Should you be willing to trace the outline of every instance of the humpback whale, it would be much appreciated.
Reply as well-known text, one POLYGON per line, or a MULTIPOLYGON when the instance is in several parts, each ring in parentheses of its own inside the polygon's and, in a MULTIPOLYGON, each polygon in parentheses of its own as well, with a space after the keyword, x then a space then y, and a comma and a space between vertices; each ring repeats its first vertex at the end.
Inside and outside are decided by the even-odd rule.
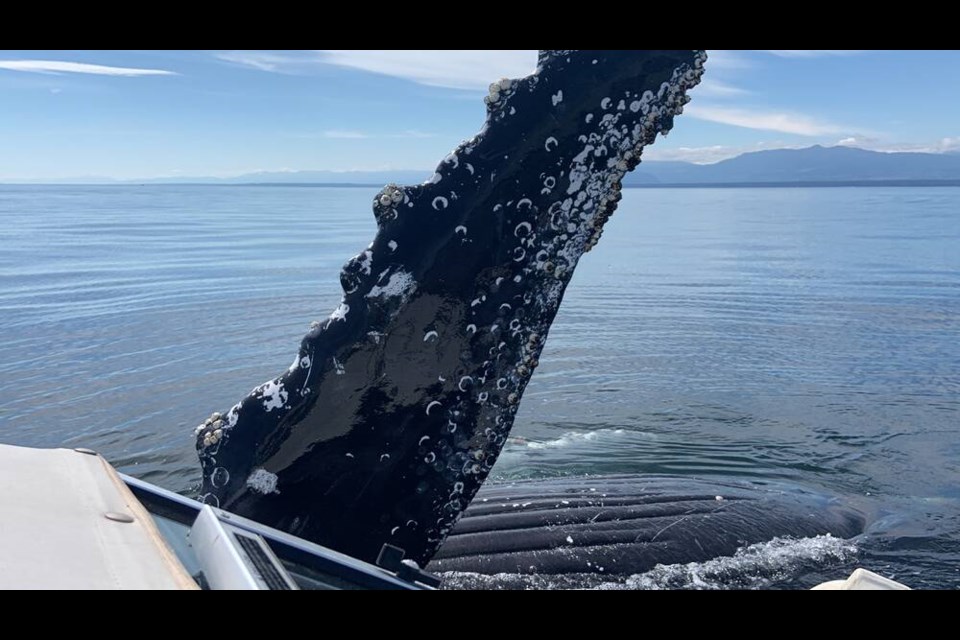
POLYGON ((454 574, 449 581, 460 587, 524 587, 537 584, 537 578, 548 577, 550 586, 588 587, 599 579, 615 580, 646 573, 659 565, 679 565, 735 555, 740 549, 787 535, 797 539, 824 536, 849 539, 864 532, 865 514, 833 497, 790 485, 770 482, 752 483, 654 475, 610 475, 530 480, 484 486, 427 567, 440 575, 454 574))
MULTIPOLYGON (((196 429, 196 444, 202 468, 201 500, 367 561, 374 561, 385 542, 401 548, 422 567, 432 558, 477 493, 501 451, 570 279, 582 255, 595 245, 620 200, 621 179, 639 164, 643 148, 669 132, 703 73, 706 54, 700 50, 541 50, 535 74, 492 83, 485 99, 487 114, 482 130, 446 156, 426 183, 412 186, 387 185, 371 203, 378 227, 375 240, 340 272, 343 300, 329 317, 310 328, 287 372, 257 387, 231 409, 214 414, 196 429)), ((455 535, 453 550, 466 538, 455 535)))

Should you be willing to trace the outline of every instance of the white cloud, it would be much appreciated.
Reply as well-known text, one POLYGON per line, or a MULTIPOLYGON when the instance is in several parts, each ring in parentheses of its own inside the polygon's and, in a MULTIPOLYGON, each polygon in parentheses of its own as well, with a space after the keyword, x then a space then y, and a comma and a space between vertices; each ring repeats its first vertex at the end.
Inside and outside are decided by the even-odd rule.
POLYGON ((0 60, 0 69, 26 72, 54 74, 67 73, 133 77, 138 76, 154 76, 179 75, 174 72, 165 70, 118 67, 63 61, 31 60, 0 60))
POLYGON ((219 59, 269 72, 286 73, 303 72, 322 64, 344 67, 400 78, 426 85, 458 89, 481 90, 500 77, 523 77, 533 72, 536 66, 537 50, 312 50, 314 51, 282 52, 235 51, 216 54, 219 59))
POLYGON ((322 50, 318 52, 323 62, 406 79, 426 85, 460 89, 482 89, 501 77, 521 77, 531 74, 536 66, 537 50, 322 50))
POLYGON ((806 136, 818 136, 844 133, 847 129, 835 124, 818 120, 801 114, 699 105, 693 104, 685 108, 685 114, 697 119, 751 129, 770 131, 806 136))
POLYGON ((254 68, 262 71, 275 72, 285 72, 298 65, 310 64, 310 56, 306 56, 301 53, 281 54, 259 51, 232 51, 214 54, 216 58, 224 61, 254 68))
POLYGON ((779 57, 794 58, 809 58, 829 56, 843 56, 861 54, 864 50, 759 50, 779 57))
POLYGON ((858 136, 850 136, 837 141, 837 146, 845 146, 858 148, 887 153, 909 152, 938 154, 945 153, 952 153, 960 151, 960 137, 946 137, 929 142, 892 142, 870 137, 858 136))
POLYGON ((744 56, 742 51, 732 50, 707 50, 708 59, 706 64, 708 73, 712 70, 719 69, 723 70, 732 69, 746 69, 754 65, 744 56))
MULTIPOLYGON (((735 146, 716 145, 701 147, 675 147, 665 146, 661 143, 645 150, 644 155, 645 160, 656 161, 681 161, 699 164, 710 164, 751 152, 776 149, 796 149, 803 148, 810 145, 791 145, 776 141, 762 141, 751 145, 735 146)), ((643 171, 642 163, 638 171, 643 171)))
MULTIPOLYGON (((469 90, 483 90, 492 82, 502 77, 518 78, 531 74, 536 66, 537 50, 314 50, 281 52, 271 51, 235 51, 216 54, 219 59, 264 71, 280 73, 300 73, 322 64, 345 67, 404 79, 426 85, 469 90)), ((741 51, 725 50, 709 50, 708 70, 746 69, 752 66, 752 62, 741 51)), ((698 90, 699 94, 725 97, 747 94, 746 90, 710 78, 709 73, 705 82, 698 90)))
POLYGON ((723 98, 741 96, 751 93, 750 91, 713 79, 708 76, 694 89, 696 97, 712 97, 723 98))

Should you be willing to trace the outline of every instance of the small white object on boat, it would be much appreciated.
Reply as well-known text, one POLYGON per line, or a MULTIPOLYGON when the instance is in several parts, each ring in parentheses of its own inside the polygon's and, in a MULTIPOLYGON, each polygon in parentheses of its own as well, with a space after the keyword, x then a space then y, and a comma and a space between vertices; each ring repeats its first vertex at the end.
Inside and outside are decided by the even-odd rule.
POLYGON ((910 587, 862 568, 858 568, 845 580, 838 580, 826 582, 813 587, 812 590, 910 590, 910 587))

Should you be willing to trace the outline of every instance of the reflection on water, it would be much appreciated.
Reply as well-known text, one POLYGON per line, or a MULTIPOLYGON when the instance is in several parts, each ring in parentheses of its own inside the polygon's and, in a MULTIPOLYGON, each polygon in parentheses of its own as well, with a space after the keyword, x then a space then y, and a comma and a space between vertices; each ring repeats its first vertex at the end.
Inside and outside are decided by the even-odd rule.
MULTIPOLYGON (((784 480, 871 502, 877 522, 859 546, 859 561, 930 587, 960 585, 960 419, 960 190, 956 189, 867 189, 629 190, 600 245, 581 262, 519 413, 512 439, 494 472, 502 478, 611 473, 649 473, 784 480)), ((0 441, 35 446, 86 446, 100 450, 124 471, 187 493, 200 479, 191 436, 194 425, 284 369, 311 320, 326 316, 339 300, 338 269, 373 238, 372 190, 280 187, 0 187, 0 441)))

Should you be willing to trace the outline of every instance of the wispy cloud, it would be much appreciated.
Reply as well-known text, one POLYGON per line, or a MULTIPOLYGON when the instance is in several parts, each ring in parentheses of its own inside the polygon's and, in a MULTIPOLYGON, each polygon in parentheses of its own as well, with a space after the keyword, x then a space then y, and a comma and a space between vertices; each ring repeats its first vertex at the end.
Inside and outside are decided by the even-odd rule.
POLYGON ((819 120, 802 114, 700 105, 694 105, 685 108, 685 113, 694 118, 702 120, 751 129, 784 133, 806 136, 818 136, 840 134, 850 130, 836 124, 819 120))
MULTIPOLYGON (((644 153, 645 159, 653 161, 681 161, 699 164, 711 164, 747 153, 765 150, 778 149, 794 149, 803 148, 810 145, 791 145, 777 141, 763 141, 750 145, 738 146, 716 145, 700 147, 671 147, 655 145, 644 153)), ((637 171, 643 171, 643 164, 637 171)))
POLYGON ((794 58, 810 58, 830 56, 843 56, 861 54, 864 50, 759 50, 779 57, 794 58))
POLYGON ((437 134, 413 129, 392 133, 377 134, 359 130, 335 129, 331 129, 316 133, 312 132, 291 134, 290 137, 311 139, 322 138, 330 139, 351 140, 388 139, 424 139, 437 137, 437 134))
POLYGON ((695 92, 696 97, 707 97, 726 98, 743 96, 752 93, 745 89, 716 80, 709 77, 707 77, 696 87, 695 92))
POLYGON ((162 76, 179 75, 174 72, 166 70, 118 67, 65 61, 35 60, 0 60, 0 69, 34 73, 57 74, 67 73, 130 77, 143 76, 162 76))
POLYGON ((215 54, 218 59, 264 71, 279 73, 304 73, 319 65, 331 65, 355 69, 404 79, 425 85, 458 89, 479 90, 487 87, 490 82, 502 77, 520 77, 531 74, 536 66, 537 50, 313 50, 309 51, 283 52, 234 51, 215 54))
POLYGON ((302 52, 290 54, 282 54, 258 51, 231 51, 214 54, 216 58, 223 61, 254 68, 262 71, 275 72, 287 72, 298 66, 302 66, 317 61, 309 59, 316 56, 303 55, 310 52, 302 52))
POLYGON ((520 77, 531 74, 536 66, 537 50, 323 50, 318 52, 325 63, 403 78, 425 85, 462 89, 481 89, 487 87, 491 81, 501 77, 520 77))
POLYGON ((743 55, 744 51, 730 50, 707 50, 708 57, 707 64, 708 72, 716 70, 745 69, 754 66, 748 58, 743 55))
POLYGON ((326 138, 337 139, 366 139, 372 137, 368 134, 360 131, 348 130, 327 130, 322 133, 322 136, 326 138))
POLYGON ((850 136, 839 140, 836 145, 853 147, 888 153, 909 152, 938 154, 943 153, 952 153, 960 151, 960 137, 945 137, 929 142, 893 142, 865 136, 850 136))

